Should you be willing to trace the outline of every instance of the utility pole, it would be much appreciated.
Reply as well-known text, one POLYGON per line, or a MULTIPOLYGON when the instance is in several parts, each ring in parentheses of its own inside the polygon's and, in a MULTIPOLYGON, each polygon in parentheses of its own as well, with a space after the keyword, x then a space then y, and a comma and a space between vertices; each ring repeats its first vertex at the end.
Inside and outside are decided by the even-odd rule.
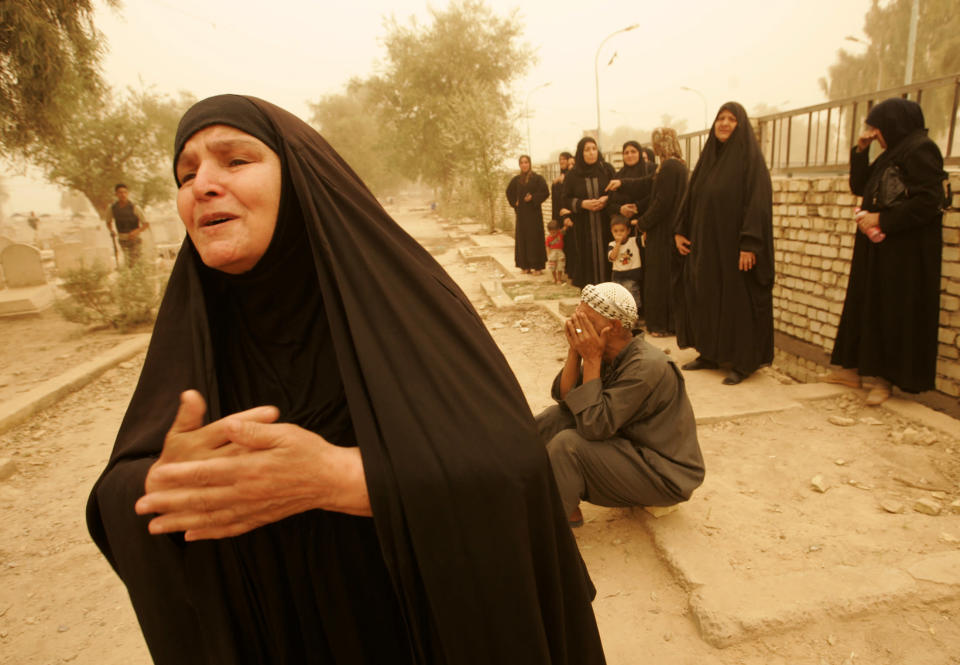
POLYGON ((916 37, 919 11, 919 0, 913 0, 912 3, 907 50, 904 85, 908 85, 912 82, 915 54, 916 37))

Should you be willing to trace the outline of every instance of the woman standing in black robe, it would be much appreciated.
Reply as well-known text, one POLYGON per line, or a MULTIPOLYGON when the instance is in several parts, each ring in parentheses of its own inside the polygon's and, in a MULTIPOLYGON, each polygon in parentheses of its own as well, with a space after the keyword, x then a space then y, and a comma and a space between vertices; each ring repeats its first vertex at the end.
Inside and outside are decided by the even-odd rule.
POLYGON ((636 219, 637 228, 645 233, 644 289, 643 293, 646 329, 652 336, 659 337, 669 336, 675 333, 673 306, 674 275, 679 270, 678 257, 674 242, 674 224, 686 191, 688 174, 675 131, 669 128, 656 128, 652 135, 654 150, 660 158, 660 163, 654 177, 649 205, 636 219))
POLYGON ((850 186, 853 193, 861 197, 863 213, 859 214, 847 291, 831 362, 845 368, 828 376, 827 381, 860 388, 862 376, 872 386, 866 404, 877 405, 889 398, 891 384, 911 393, 934 389, 938 342, 943 196, 943 158, 937 145, 927 137, 922 109, 916 102, 893 97, 874 106, 867 116, 865 129, 850 154, 850 186), (876 139, 884 150, 871 165, 869 161, 869 145, 876 139))
POLYGON ((775 275, 772 224, 772 183, 762 153, 745 110, 739 103, 729 102, 721 106, 692 176, 675 228, 675 244, 683 258, 682 265, 683 310, 677 321, 678 345, 682 348, 694 346, 701 356, 683 366, 685 370, 713 369, 724 363, 731 368, 722 383, 733 386, 773 359, 773 315, 772 292, 775 275))
POLYGON ((516 217, 515 230, 515 264, 526 274, 540 275, 545 266, 546 258, 544 225, 541 204, 549 198, 550 193, 544 178, 532 171, 530 157, 522 154, 519 159, 520 174, 511 179, 506 190, 507 200, 515 210, 516 217))
POLYGON ((613 168, 605 162, 594 138, 585 136, 577 144, 574 168, 565 176, 562 214, 570 214, 576 251, 573 262, 567 256, 567 271, 574 286, 581 287, 610 280, 611 266, 607 257, 609 243, 612 239, 606 207, 608 201, 607 186, 613 176, 613 168))
POLYGON ((255 98, 224 94, 195 104, 180 121, 174 150, 179 212, 188 232, 170 277, 141 376, 106 469, 92 491, 86 512, 91 535, 126 585, 155 663, 174 664, 599 663, 604 659, 590 604, 592 590, 563 511, 545 450, 517 382, 465 295, 428 253, 392 220, 354 173, 312 128, 282 109, 255 98))
MULTIPOLYGON (((618 215, 628 220, 634 217, 634 223, 629 227, 632 235, 638 235, 635 219, 637 208, 644 209, 647 204, 652 182, 643 149, 637 141, 629 140, 622 145, 623 166, 616 172, 609 196, 608 207, 612 218, 618 215), (633 207, 627 210, 622 207, 631 203, 633 207)), ((639 290, 638 317, 642 320, 645 315, 645 301, 641 300, 644 292, 646 258, 642 238, 638 237, 637 242, 641 264, 637 277, 639 290)))

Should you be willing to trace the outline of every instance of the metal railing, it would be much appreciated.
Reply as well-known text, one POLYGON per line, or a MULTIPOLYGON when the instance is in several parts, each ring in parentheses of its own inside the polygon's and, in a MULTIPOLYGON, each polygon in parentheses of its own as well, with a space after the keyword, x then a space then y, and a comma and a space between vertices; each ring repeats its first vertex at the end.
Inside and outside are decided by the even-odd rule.
MULTIPOLYGON (((960 137, 956 131, 960 101, 960 72, 951 75, 899 87, 887 89, 751 119, 769 168, 773 174, 786 175, 794 173, 830 173, 848 170, 849 151, 861 131, 864 120, 874 104, 887 98, 900 97, 918 102, 922 107, 930 138, 938 143, 947 165, 960 165, 960 137)), ((696 164, 709 133, 708 129, 679 136, 688 165, 696 164)))

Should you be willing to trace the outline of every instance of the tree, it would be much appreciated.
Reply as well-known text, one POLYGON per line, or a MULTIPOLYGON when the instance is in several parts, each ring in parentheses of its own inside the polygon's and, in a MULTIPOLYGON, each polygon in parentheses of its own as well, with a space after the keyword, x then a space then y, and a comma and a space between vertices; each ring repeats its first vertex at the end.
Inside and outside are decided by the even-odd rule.
POLYGON ((387 23, 388 33, 384 41, 388 56, 383 73, 370 81, 370 88, 380 109, 381 127, 395 155, 394 163, 412 178, 418 178, 438 189, 444 201, 448 202, 461 175, 474 174, 469 179, 477 196, 485 200, 489 180, 500 167, 496 161, 477 167, 492 157, 516 145, 510 85, 524 73, 533 58, 527 46, 518 43, 522 28, 514 13, 505 18, 496 17, 482 0, 454 0, 445 11, 431 10, 432 24, 423 27, 414 20, 404 27, 391 18, 387 23), (479 169, 487 169, 481 178, 479 169))
POLYGON ((127 184, 139 204, 145 207, 159 199, 168 199, 172 196, 173 182, 169 159, 178 120, 193 98, 182 94, 178 100, 146 91, 129 91, 127 97, 117 102, 96 105, 76 113, 62 129, 63 144, 43 143, 31 151, 31 160, 43 169, 48 180, 52 183, 78 191, 88 199, 98 214, 103 215, 114 198, 114 185, 120 182, 127 184))
MULTIPOLYGON (((831 100, 903 85, 906 68, 906 59, 912 0, 893 0, 884 4, 874 0, 865 16, 863 31, 869 41, 865 52, 856 56, 842 49, 837 52, 837 61, 829 68, 828 78, 819 79, 821 87, 831 100)), ((960 12, 956 11, 956 0, 919 0, 919 6, 913 76, 914 82, 947 75, 960 71, 960 12)))
MULTIPOLYGON (((102 37, 92 22, 94 10, 92 0, 3 0, 0 4, 0 149, 11 154, 20 152, 39 141, 60 141, 63 124, 75 110, 82 107, 88 95, 96 95, 102 88, 99 65, 102 49, 102 37)), ((117 6, 118 0, 106 0, 108 5, 117 6)))
POLYGON ((357 173, 372 191, 379 194, 395 190, 404 180, 403 171, 395 166, 389 140, 381 129, 380 114, 368 81, 353 78, 346 87, 345 93, 326 95, 317 102, 310 104, 312 111, 311 121, 328 141, 357 173))
POLYGON ((74 217, 78 216, 89 210, 90 205, 88 199, 81 193, 73 189, 61 189, 60 208, 71 212, 74 217))

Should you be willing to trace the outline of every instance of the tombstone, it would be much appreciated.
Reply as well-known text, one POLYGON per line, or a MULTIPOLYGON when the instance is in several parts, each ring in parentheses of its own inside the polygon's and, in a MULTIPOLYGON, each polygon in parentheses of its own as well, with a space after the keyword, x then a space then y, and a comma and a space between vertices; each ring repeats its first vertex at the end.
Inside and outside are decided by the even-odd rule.
POLYGON ((55 265, 58 276, 63 277, 66 272, 84 267, 92 267, 99 263, 107 269, 112 269, 115 263, 112 248, 101 246, 91 246, 81 243, 64 243, 53 247, 55 265))
POLYGON ((38 286, 46 284, 40 250, 28 245, 15 243, 8 246, 0 252, 0 265, 3 269, 8 288, 14 288, 38 286))
POLYGON ((9 245, 14 244, 13 240, 5 236, 0 235, 0 253, 9 245))
POLYGON ((6 280, 6 288, 0 292, 0 316, 16 316, 39 313, 53 304, 53 287, 46 282, 40 250, 29 245, 13 243, 9 245, 0 252, 0 265, 6 280))

